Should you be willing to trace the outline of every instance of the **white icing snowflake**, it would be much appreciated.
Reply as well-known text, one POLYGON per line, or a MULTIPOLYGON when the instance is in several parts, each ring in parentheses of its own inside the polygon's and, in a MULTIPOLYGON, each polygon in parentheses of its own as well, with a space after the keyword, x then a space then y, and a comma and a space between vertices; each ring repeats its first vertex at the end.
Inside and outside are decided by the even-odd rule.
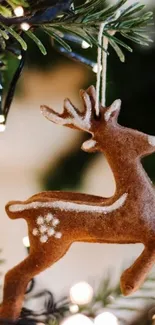
POLYGON ((62 237, 62 233, 56 231, 56 228, 60 222, 61 221, 57 218, 53 218, 55 217, 50 213, 44 216, 46 217, 41 216, 37 217, 36 221, 37 227, 33 229, 32 234, 35 236, 39 236, 40 238, 40 242, 42 243, 46 243, 50 237, 54 236, 56 239, 60 239, 62 237))

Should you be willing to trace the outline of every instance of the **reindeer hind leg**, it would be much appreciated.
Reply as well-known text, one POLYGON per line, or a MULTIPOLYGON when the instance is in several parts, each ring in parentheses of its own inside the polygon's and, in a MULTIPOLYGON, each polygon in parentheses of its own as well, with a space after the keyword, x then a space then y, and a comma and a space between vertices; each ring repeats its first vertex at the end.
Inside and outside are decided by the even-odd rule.
POLYGON ((134 292, 141 286, 152 267, 155 262, 155 244, 154 246, 153 243, 149 246, 146 246, 141 254, 131 267, 124 271, 121 277, 121 289, 122 293, 126 296, 131 294, 134 292))
POLYGON ((29 282, 32 278, 53 264, 61 258, 68 250, 70 245, 64 242, 62 243, 52 243, 52 245, 47 246, 39 249, 41 250, 36 252, 36 251, 32 253, 24 260, 19 264, 9 271, 7 273, 5 277, 3 293, 4 293, 3 297, 3 301, 0 307, 0 318, 4 319, 13 320, 17 320, 20 315, 23 303, 24 297, 25 292, 29 282))

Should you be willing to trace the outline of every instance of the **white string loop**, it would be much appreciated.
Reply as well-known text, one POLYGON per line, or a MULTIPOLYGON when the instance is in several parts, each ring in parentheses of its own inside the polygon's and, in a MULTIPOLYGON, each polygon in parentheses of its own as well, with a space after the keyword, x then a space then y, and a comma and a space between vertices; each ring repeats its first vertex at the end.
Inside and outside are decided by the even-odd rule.
POLYGON ((102 85, 101 100, 101 104, 104 108, 106 105, 106 84, 107 68, 107 52, 104 52, 107 51, 108 49, 108 38, 105 36, 103 36, 103 48, 106 50, 104 51, 102 51, 102 85))
MULTIPOLYGON (((100 95, 101 77, 101 70, 102 72, 102 80, 101 99, 101 104, 104 108, 106 105, 106 85, 107 65, 107 57, 108 43, 108 39, 107 37, 103 35, 104 29, 107 22, 102 22, 104 23, 101 23, 98 36, 98 44, 99 44, 98 48, 97 67, 97 72, 96 91, 96 103, 95 107, 96 115, 99 116, 100 110, 100 95), (102 49, 103 47, 104 49, 104 50, 102 49)), ((114 21, 118 19, 121 14, 121 11, 119 10, 118 9, 114 17, 111 18, 112 21, 114 21)), ((114 35, 116 31, 115 32, 114 30, 109 33, 112 35, 114 35)), ((110 21, 111 20, 107 21, 110 22, 110 21)))
POLYGON ((100 94, 101 76, 101 70, 102 72, 102 94, 101 103, 104 107, 105 106, 106 90, 106 80, 107 62, 107 55, 108 41, 107 37, 103 36, 104 26, 105 28, 105 23, 101 23, 98 36, 98 44, 99 44, 98 48, 97 67, 97 72, 96 91, 96 103, 95 107, 96 115, 99 116, 100 110, 100 94), (105 50, 104 52, 102 48, 102 46, 105 50))

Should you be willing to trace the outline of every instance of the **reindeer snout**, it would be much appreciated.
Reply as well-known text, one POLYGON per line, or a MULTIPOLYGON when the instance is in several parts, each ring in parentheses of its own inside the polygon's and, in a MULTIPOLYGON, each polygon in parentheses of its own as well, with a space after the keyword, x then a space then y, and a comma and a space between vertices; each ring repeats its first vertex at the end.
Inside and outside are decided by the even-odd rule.
POLYGON ((97 142, 93 139, 89 139, 91 140, 88 140, 83 143, 81 148, 83 148, 81 149, 87 152, 93 152, 97 150, 97 142))

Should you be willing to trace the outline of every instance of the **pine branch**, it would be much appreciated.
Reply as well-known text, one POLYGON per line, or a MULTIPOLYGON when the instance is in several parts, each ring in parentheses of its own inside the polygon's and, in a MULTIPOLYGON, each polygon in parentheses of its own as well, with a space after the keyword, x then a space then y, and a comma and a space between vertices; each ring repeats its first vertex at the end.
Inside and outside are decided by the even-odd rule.
POLYGON ((124 6, 128 0, 119 0, 116 4, 109 6, 106 5, 106 0, 87 0, 82 6, 75 7, 73 1, 71 4, 69 0, 60 0, 56 2, 55 6, 51 7, 49 5, 50 1, 37 2, 29 4, 26 0, 6 0, 6 5, 0 6, 0 45, 4 50, 9 43, 10 39, 15 38, 20 44, 23 49, 26 50, 26 45, 20 34, 21 34, 21 23, 25 22, 30 24, 31 31, 25 33, 36 43, 43 54, 45 55, 46 51, 43 45, 40 41, 34 34, 36 29, 40 28, 68 51, 72 51, 65 39, 65 34, 70 34, 75 36, 79 39, 87 41, 90 46, 98 46, 97 37, 100 25, 103 21, 105 23, 105 27, 103 33, 109 40, 109 44, 113 47, 122 62, 125 58, 120 46, 125 48, 129 51, 133 50, 127 45, 125 39, 128 39, 138 44, 147 46, 151 40, 147 34, 147 30, 152 24, 152 20, 153 16, 152 12, 144 12, 145 5, 136 2, 128 7, 124 6), (13 11, 15 7, 20 5, 25 8, 25 13, 23 17, 14 17, 13 11), (122 35, 125 41, 123 41, 116 37, 116 33, 122 35), (68 3, 70 10, 66 10, 65 4, 68 3), (47 20, 47 12, 52 15, 47 20), (44 3, 44 8, 41 7, 44 3), (39 13, 42 8, 42 13, 39 13), (75 8, 71 10, 70 8, 75 8))
POLYGON ((124 61, 124 56, 120 47, 125 47, 128 51, 132 51, 131 47, 126 45, 125 41, 121 41, 116 37, 112 34, 119 33, 125 38, 128 38, 134 42, 143 45, 147 45, 152 41, 146 34, 147 27, 151 25, 152 19, 152 12, 148 12, 144 13, 144 5, 140 5, 136 3, 128 7, 123 9, 122 6, 127 0, 123 0, 119 1, 117 5, 114 5, 109 8, 102 9, 101 4, 103 5, 106 2, 101 0, 97 2, 93 0, 89 6, 87 2, 82 8, 76 9, 74 15, 63 17, 59 19, 55 19, 51 24, 43 25, 42 29, 47 30, 45 29, 51 30, 55 29, 56 33, 58 32, 75 34, 82 39, 82 35, 85 34, 85 39, 89 44, 98 46, 97 36, 98 34, 100 23, 103 22, 106 24, 103 33, 109 40, 110 45, 114 48, 116 52, 122 61, 124 61), (117 19, 116 10, 120 10, 120 14, 117 19))
POLYGON ((94 317, 98 314, 100 310, 107 311, 107 310, 113 313, 116 313, 118 320, 123 324, 129 324, 129 322, 123 318, 121 312, 125 312, 124 311, 133 313, 134 312, 138 312, 143 313, 145 304, 149 307, 150 305, 150 309, 148 313, 148 319, 151 319, 155 311, 155 308, 152 308, 153 304, 152 303, 155 299, 154 295, 155 285, 155 276, 153 272, 146 280, 144 284, 139 291, 132 295, 124 298, 121 293, 120 289, 120 285, 118 283, 115 287, 111 285, 112 271, 107 274, 105 279, 101 282, 98 289, 95 294, 91 303, 87 305, 79 308, 80 312, 89 316, 94 317))
MULTIPOLYGON (((73 0, 38 0, 37 2, 33 0, 5 0, 0 2, 0 45, 1 51, 5 56, 5 51, 9 51, 21 60, 10 87, 6 102, 3 108, 2 101, 2 95, 0 103, 0 114, 4 116, 5 122, 14 95, 15 87, 23 67, 24 61, 23 51, 27 51, 27 45, 25 41, 25 35, 32 39, 41 51, 43 55, 46 55, 46 50, 39 38, 35 35, 35 31, 39 28, 43 30, 46 34, 56 42, 62 52, 67 52, 69 57, 75 57, 87 65, 89 60, 76 56, 66 38, 74 38, 74 42, 85 41, 91 46, 102 47, 98 42, 98 34, 101 23, 104 23, 103 35, 108 38, 109 42, 123 63, 125 58, 122 47, 132 52, 132 48, 125 43, 126 38, 141 45, 147 45, 152 41, 147 34, 147 30, 152 24, 152 20, 153 16, 152 12, 144 12, 144 6, 137 2, 127 7, 124 7, 128 0, 118 0, 114 5, 106 6, 106 0, 86 0, 82 6, 75 6, 73 0), (18 14, 17 7, 21 5, 20 12, 20 17, 14 16, 18 14), (118 38, 116 34, 120 34, 124 39, 123 41, 118 38)), ((5 125, 3 125, 1 130, 5 130, 5 125)), ((4 87, 1 84, 1 89, 4 87)), ((2 81, 3 76, 0 77, 2 81)))

